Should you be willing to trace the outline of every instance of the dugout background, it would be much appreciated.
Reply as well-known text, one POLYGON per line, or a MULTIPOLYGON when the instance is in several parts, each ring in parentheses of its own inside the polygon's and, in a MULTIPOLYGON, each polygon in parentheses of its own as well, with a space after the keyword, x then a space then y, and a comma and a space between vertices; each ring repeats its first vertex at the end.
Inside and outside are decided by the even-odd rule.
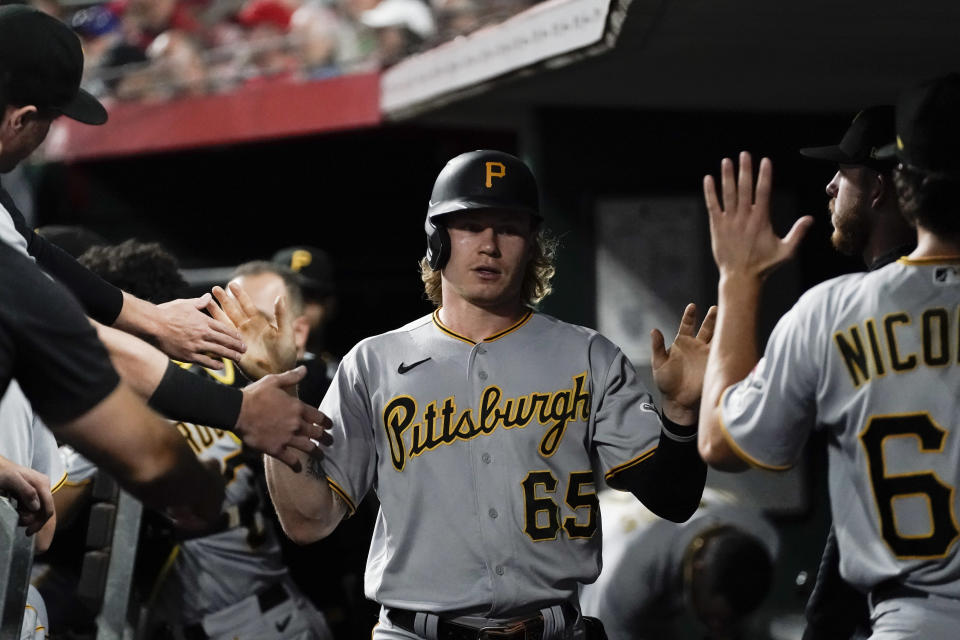
MULTIPOLYGON (((797 216, 812 213, 816 218, 795 262, 775 274, 766 286, 761 326, 763 337, 803 291, 824 279, 863 267, 858 259, 840 257, 830 248, 826 187, 836 167, 800 158, 799 147, 836 143, 859 107, 892 101, 903 84, 960 66, 960 41, 955 36, 960 4, 926 0, 906 5, 894 1, 836 3, 818 0, 788 5, 755 0, 728 3, 635 1, 617 3, 630 8, 615 50, 560 69, 543 69, 371 128, 244 144, 34 167, 39 224, 86 224, 113 242, 132 237, 163 242, 188 267, 222 266, 268 257, 279 247, 305 243, 326 249, 333 259, 341 309, 326 338, 331 351, 342 354, 361 338, 396 327, 432 309, 423 297, 416 265, 424 250, 423 219, 433 179, 447 159, 461 152, 490 146, 519 154, 530 163, 539 179, 546 222, 562 240, 554 293, 541 308, 567 321, 597 327, 597 204, 613 199, 686 198, 696 202, 702 215, 689 237, 663 237, 652 227, 653 241, 700 262, 698 283, 688 295, 704 309, 716 299, 716 271, 711 259, 701 185, 704 173, 717 173, 720 159, 745 150, 774 159, 776 227, 783 234, 797 216)), ((814 576, 828 525, 824 443, 815 437, 796 485, 799 506, 775 515, 785 552, 777 569, 775 592, 764 607, 767 615, 801 611, 807 592, 794 581, 802 570, 814 576)), ((645 285, 670 300, 682 294, 668 274, 645 285)))

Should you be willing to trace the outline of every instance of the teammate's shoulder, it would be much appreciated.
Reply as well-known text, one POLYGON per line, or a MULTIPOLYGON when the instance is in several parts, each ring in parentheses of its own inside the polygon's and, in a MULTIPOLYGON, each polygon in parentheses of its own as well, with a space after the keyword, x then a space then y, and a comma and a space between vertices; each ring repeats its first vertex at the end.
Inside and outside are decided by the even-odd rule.
POLYGON ((823 308, 825 304, 829 304, 850 299, 851 293, 861 290, 870 283, 868 281, 875 272, 856 272, 837 276, 824 281, 813 286, 802 294, 796 304, 796 308, 813 310, 823 308))

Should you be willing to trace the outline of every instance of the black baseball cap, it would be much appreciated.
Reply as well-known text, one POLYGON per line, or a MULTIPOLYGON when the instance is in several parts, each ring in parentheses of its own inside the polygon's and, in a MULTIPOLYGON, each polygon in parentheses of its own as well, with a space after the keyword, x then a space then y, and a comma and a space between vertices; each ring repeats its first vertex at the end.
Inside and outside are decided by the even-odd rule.
POLYGON ((827 146, 811 147, 800 149, 801 156, 834 162, 839 164, 864 165, 881 171, 891 168, 895 162, 890 159, 880 159, 874 155, 879 149, 893 142, 895 138, 895 111, 893 105, 877 105, 863 109, 854 118, 839 144, 827 146))
POLYGON ((894 143, 887 146, 877 152, 877 158, 898 160, 909 168, 928 173, 960 174, 960 74, 952 73, 919 84, 904 91, 899 98, 896 109, 896 138, 894 143))
POLYGON ((324 297, 334 293, 334 284, 332 263, 327 253, 321 249, 309 246, 294 246, 282 249, 275 253, 272 259, 274 263, 288 268, 297 273, 301 286, 308 297, 324 297))
POLYGON ((7 5, 0 8, 0 89, 9 103, 20 105, 34 105, 40 108, 51 109, 80 122, 97 125, 107 122, 107 111, 96 98, 80 88, 83 66, 83 54, 79 38, 66 24, 47 14, 24 5, 7 5))

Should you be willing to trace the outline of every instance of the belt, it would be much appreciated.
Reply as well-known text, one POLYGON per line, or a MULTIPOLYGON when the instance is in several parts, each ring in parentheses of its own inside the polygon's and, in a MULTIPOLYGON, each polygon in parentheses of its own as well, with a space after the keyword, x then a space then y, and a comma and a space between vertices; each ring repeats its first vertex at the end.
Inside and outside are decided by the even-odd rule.
MULTIPOLYGON (((265 613, 289 599, 289 595, 281 583, 274 583, 274 584, 257 593, 256 597, 260 612, 265 613)), ((183 628, 183 635, 186 640, 208 640, 209 636, 204 629, 202 623, 189 624, 183 628)))
POLYGON ((889 579, 879 584, 872 589, 870 593, 870 600, 874 606, 886 600, 897 598, 927 598, 930 596, 929 592, 904 585, 895 579, 889 579))
MULTIPOLYGON (((526 618, 503 626, 490 626, 479 628, 457 622, 439 615, 436 633, 437 640, 544 640, 544 620, 541 612, 526 618)), ((415 622, 418 612, 390 607, 387 611, 387 617, 392 624, 416 635, 420 635, 415 628, 415 622)), ((570 604, 563 604, 564 622, 569 626, 576 621, 578 613, 570 604)))

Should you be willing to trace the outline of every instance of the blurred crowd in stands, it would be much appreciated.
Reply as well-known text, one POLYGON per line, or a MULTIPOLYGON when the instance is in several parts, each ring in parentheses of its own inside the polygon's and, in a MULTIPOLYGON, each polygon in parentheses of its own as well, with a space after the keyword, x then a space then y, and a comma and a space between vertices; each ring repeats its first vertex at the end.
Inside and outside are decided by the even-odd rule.
POLYGON ((30 0, 31 4, 69 23, 83 41, 86 63, 84 87, 102 99, 125 101, 160 101, 180 97, 229 92, 248 84, 279 78, 307 80, 387 67, 408 55, 506 19, 541 0, 110 0, 96 4, 85 0, 30 0))

